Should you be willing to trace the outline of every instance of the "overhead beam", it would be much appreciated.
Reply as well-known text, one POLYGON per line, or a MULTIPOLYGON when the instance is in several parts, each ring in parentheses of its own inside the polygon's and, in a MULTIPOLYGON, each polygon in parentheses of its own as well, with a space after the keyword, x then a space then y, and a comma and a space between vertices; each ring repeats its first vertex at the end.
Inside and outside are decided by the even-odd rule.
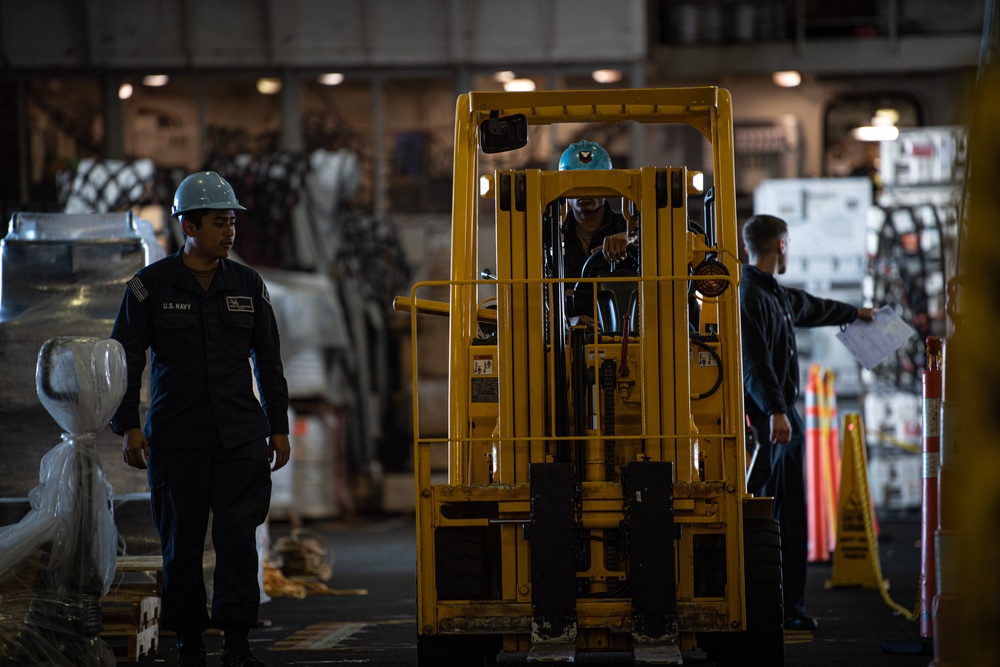
POLYGON ((775 71, 792 70, 815 74, 868 74, 925 71, 943 71, 976 66, 980 40, 977 35, 918 36, 895 39, 838 39, 722 45, 659 46, 651 51, 649 76, 719 76, 739 74, 769 74, 775 71))

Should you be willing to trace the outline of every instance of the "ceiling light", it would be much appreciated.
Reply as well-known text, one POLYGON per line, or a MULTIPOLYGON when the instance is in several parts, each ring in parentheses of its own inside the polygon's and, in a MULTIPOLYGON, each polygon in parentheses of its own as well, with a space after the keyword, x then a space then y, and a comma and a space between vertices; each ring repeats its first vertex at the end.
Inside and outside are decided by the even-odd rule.
POLYGON ((861 126, 852 130, 851 137, 861 141, 893 141, 897 139, 900 133, 896 125, 900 116, 896 109, 888 108, 877 109, 875 114, 871 119, 869 126, 861 126))
POLYGON ((480 177, 479 186, 480 196, 484 198, 491 195, 493 187, 493 178, 489 175, 484 175, 480 177))
POLYGON ((261 94, 270 95, 277 94, 282 89, 281 79, 269 77, 262 77, 257 80, 256 87, 261 94))
POLYGON ((791 71, 777 71, 772 74, 772 80, 775 85, 788 88, 800 86, 802 78, 799 72, 793 70, 791 71))
POLYGON ((119 99, 124 100, 128 99, 132 96, 133 92, 133 88, 132 84, 128 83, 123 83, 119 88, 118 95, 119 99))
POLYGON ((513 71, 501 71, 494 74, 494 78, 497 82, 506 83, 515 79, 516 77, 513 71))
POLYGON ((890 125, 874 125, 870 126, 863 126, 855 128, 851 131, 851 135, 855 140, 872 142, 877 141, 893 141, 897 139, 899 135, 899 131, 897 127, 890 125))
POLYGON ((514 79, 504 83, 504 90, 508 92, 527 92, 534 91, 536 87, 534 80, 527 78, 523 78, 519 79, 514 79))
POLYGON ((694 191, 694 193, 699 194, 703 193, 704 189, 704 173, 699 171, 688 171, 689 179, 689 183, 690 189, 694 191))
POLYGON ((159 74, 155 75, 147 75, 143 77, 143 85, 151 87, 161 87, 166 85, 169 81, 169 76, 164 74, 159 74))
POLYGON ((596 82, 604 84, 616 83, 622 80, 623 74, 620 70, 610 69, 600 69, 592 72, 592 77, 596 82))
POLYGON ((343 82, 345 77, 342 73, 334 72, 322 74, 318 78, 318 82, 323 85, 332 86, 336 86, 343 82))
POLYGON ((877 110, 870 123, 875 126, 889 126, 894 125, 900 120, 900 114, 896 109, 888 108, 883 108, 877 110))

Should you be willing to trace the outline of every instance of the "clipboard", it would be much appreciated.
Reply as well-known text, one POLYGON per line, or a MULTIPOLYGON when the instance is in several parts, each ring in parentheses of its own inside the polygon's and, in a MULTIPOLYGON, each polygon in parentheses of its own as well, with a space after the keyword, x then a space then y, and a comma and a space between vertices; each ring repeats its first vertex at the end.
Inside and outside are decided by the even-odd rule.
POLYGON ((909 324, 903 321, 891 306, 886 305, 877 310, 873 321, 856 320, 835 335, 844 344, 858 362, 867 370, 871 370, 893 354, 913 336, 917 333, 909 324))

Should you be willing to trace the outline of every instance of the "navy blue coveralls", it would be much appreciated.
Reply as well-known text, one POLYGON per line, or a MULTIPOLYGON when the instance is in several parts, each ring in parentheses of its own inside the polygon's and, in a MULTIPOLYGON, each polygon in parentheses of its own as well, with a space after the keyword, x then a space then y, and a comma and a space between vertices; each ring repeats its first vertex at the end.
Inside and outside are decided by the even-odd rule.
POLYGON ((256 627, 259 603, 258 566, 255 532, 268 513, 271 487, 267 436, 288 433, 288 392, 280 358, 278 330, 264 281, 254 269, 222 258, 207 292, 181 260, 182 250, 139 271, 128 284, 112 334, 126 350, 128 379, 127 392, 110 425, 117 435, 140 426, 139 403, 147 348, 150 352, 150 404, 144 431, 150 447, 148 470, 154 520, 160 537, 164 562, 161 624, 182 634, 201 633, 213 623, 218 627, 256 627), (211 620, 207 613, 202 561, 210 511, 216 560, 211 620), (260 401, 253 395, 253 373, 257 379, 260 401))
MULTIPOLYGON (((603 220, 601 225, 595 232, 590 241, 589 248, 585 251, 576 232, 576 220, 573 211, 569 210, 562 226, 563 240, 563 249, 564 275, 567 279, 580 277, 585 263, 595 249, 602 247, 605 238, 614 234, 627 231, 629 227, 624 217, 612 209, 609 203, 605 202, 603 220)), ((577 312, 572 298, 567 295, 566 302, 566 317, 583 314, 577 312)), ((545 234, 545 246, 549 248, 548 234, 545 234)), ((572 284, 568 283, 566 288, 573 288, 572 284)))
POLYGON ((759 444, 758 461, 747 484, 750 492, 758 496, 773 496, 774 516, 780 525, 785 617, 804 616, 808 539, 807 511, 804 473, 804 426, 795 406, 799 393, 799 368, 794 328, 849 324, 857 318, 858 308, 847 303, 815 297, 802 290, 782 287, 774 276, 746 263, 742 268, 740 291, 743 371, 746 410, 756 431, 759 444), (784 446, 770 442, 770 416, 776 413, 786 413, 791 425, 791 441, 784 446))

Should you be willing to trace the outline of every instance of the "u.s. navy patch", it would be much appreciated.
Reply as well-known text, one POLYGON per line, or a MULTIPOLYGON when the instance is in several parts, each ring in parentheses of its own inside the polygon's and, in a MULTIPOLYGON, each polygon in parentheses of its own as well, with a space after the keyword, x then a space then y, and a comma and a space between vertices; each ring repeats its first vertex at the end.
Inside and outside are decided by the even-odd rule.
POLYGON ((137 275, 128 281, 127 286, 137 301, 141 302, 145 300, 149 295, 148 291, 142 282, 139 276, 137 275))
POLYGON ((232 312, 254 312, 252 297, 242 296, 227 296, 226 299, 227 309, 232 312))

